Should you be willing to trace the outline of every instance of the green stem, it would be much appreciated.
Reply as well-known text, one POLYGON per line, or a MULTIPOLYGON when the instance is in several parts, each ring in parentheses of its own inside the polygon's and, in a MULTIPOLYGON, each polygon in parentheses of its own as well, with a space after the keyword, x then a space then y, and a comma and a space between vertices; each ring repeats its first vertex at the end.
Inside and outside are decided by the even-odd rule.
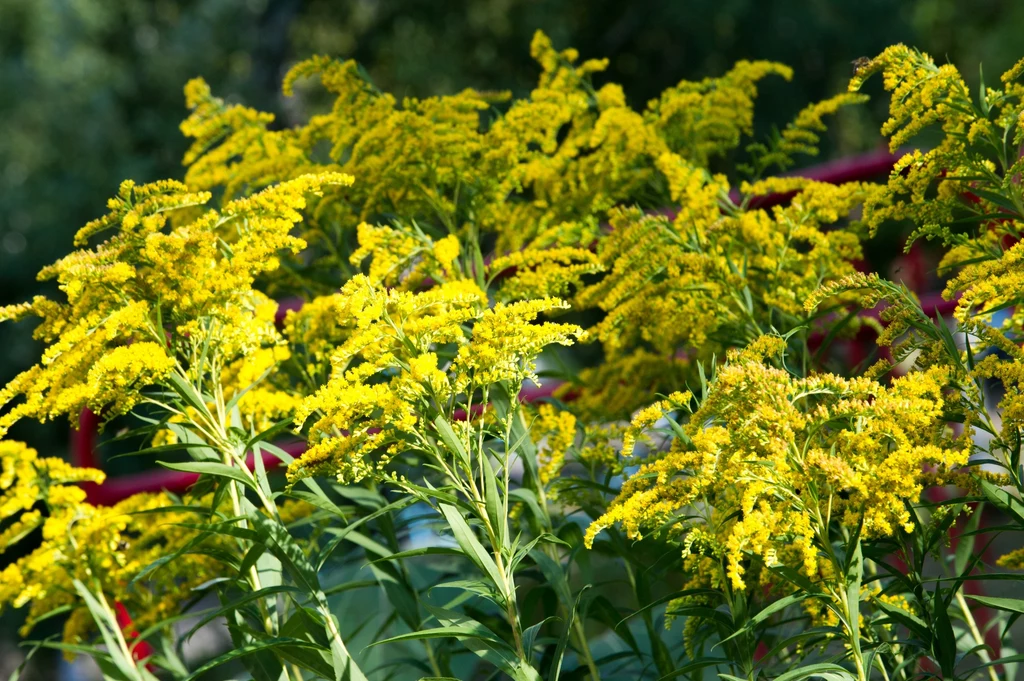
MULTIPOLYGON (((985 641, 979 630, 970 608, 963 595, 962 590, 957 589, 955 596, 976 645, 979 646, 986 646, 985 641)), ((987 664, 993 662, 986 648, 978 647, 977 653, 982 662, 987 664)), ((988 665, 987 671, 990 681, 1000 681, 993 665, 988 665)))

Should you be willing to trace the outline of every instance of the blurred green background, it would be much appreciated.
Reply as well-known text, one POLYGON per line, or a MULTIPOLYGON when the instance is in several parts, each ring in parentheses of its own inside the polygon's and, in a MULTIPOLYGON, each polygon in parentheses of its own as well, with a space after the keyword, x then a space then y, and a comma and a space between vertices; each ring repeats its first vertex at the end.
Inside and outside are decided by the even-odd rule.
MULTIPOLYGON (((42 289, 34 273, 70 249, 73 231, 103 212, 106 201, 125 177, 141 182, 182 175, 180 161, 186 145, 177 127, 185 113, 181 88, 190 77, 202 74, 220 96, 275 112, 284 126, 302 112, 279 94, 280 78, 294 61, 318 53, 359 60, 379 86, 400 95, 451 93, 468 86, 527 94, 538 73, 529 56, 529 41, 536 28, 545 30, 559 47, 576 46, 584 57, 610 57, 607 79, 623 83, 632 103, 638 107, 676 81, 720 74, 739 58, 766 58, 786 62, 797 70, 793 83, 768 82, 759 103, 759 126, 784 123, 807 102, 844 90, 854 58, 874 55, 890 43, 903 41, 959 66, 973 86, 982 61, 991 81, 1024 53, 1024 2, 1013 0, 673 0, 622 2, 618 0, 347 0, 0 0, 0 304, 24 301, 42 289)), ((869 106, 842 115, 828 139, 827 155, 836 156, 878 147, 877 125, 885 116, 884 101, 878 96, 869 106)), ((28 324, 0 324, 0 381, 5 382, 39 358, 28 324)), ((19 425, 10 436, 30 441, 48 456, 66 451, 68 428, 60 423, 47 426, 19 425)), ((6 658, 15 635, 0 632, 0 658, 6 658)), ((0 622, 4 630, 17 619, 7 615, 0 622)), ((867 91, 878 95, 877 81, 867 91)))

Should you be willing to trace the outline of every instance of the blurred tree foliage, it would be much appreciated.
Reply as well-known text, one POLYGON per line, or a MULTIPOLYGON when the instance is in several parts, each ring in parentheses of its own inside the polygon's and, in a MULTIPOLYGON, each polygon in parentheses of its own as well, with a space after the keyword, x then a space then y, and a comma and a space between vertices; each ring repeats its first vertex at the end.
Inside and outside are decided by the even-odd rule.
MULTIPOLYGON (((763 93, 759 121, 784 122, 804 103, 841 90, 850 74, 850 61, 902 40, 961 64, 983 61, 997 74, 1021 52, 1016 29, 1024 19, 1024 4, 1013 0, 659 0, 629 2, 553 0, 347 0, 0 0, 0 303, 24 300, 39 289, 31 274, 67 250, 73 230, 96 215, 124 177, 142 181, 179 176, 184 142, 177 128, 184 113, 181 88, 188 78, 202 74, 220 95, 278 113, 284 125, 297 104, 279 97, 278 81, 291 62, 317 52, 358 59, 379 85, 398 94, 423 95, 472 87, 527 92, 537 75, 527 50, 534 29, 542 28, 561 46, 576 46, 585 57, 609 56, 608 78, 622 83, 637 107, 677 80, 719 74, 739 58, 768 58, 792 64, 798 74, 792 83, 771 83, 763 93)), ((869 108, 845 114, 831 141, 834 154, 875 146, 878 111, 869 108)), ((5 324, 0 327, 0 380, 5 382, 33 356, 27 329, 5 324)), ((14 433, 58 446, 65 436, 63 427, 40 433, 14 433)))

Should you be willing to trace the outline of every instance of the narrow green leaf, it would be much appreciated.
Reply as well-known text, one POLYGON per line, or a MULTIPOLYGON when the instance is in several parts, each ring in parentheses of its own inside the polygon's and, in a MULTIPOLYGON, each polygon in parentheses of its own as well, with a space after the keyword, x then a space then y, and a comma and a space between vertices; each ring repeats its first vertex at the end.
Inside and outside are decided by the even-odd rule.
POLYGON ((241 472, 238 468, 214 461, 173 462, 157 461, 158 464, 172 470, 194 473, 215 477, 226 478, 237 481, 255 492, 256 488, 251 477, 241 472))
POLYGON ((371 643, 368 647, 373 647, 394 642, 440 638, 470 638, 497 642, 501 642, 499 638, 482 635, 478 629, 471 627, 449 626, 442 626, 401 634, 371 643))
POLYGON ((301 590, 295 587, 283 585, 278 585, 247 593, 225 605, 210 612, 203 617, 182 636, 182 640, 187 641, 201 628, 212 621, 233 611, 251 602, 269 596, 281 593, 301 593, 301 590))
POLYGON ((938 662, 944 679, 950 679, 955 677, 956 656, 957 652, 956 637, 948 613, 948 602, 941 596, 941 592, 937 589, 933 597, 932 623, 935 636, 932 643, 932 651, 935 658, 938 662))
POLYGON ((288 646, 294 648, 300 648, 315 650, 320 647, 313 643, 294 638, 278 637, 273 637, 233 649, 209 661, 194 671, 185 681, 192 681, 200 677, 208 671, 226 663, 263 651, 270 651, 281 646, 288 646))
POLYGON ((754 615, 739 629, 729 636, 720 640, 719 645, 728 641, 740 635, 754 631, 757 625, 764 621, 776 613, 811 596, 803 592, 799 592, 774 601, 754 615))
POLYGON ((483 468, 485 509, 489 522, 496 532, 499 546, 505 546, 507 542, 507 519, 503 511, 503 503, 497 487, 497 477, 492 469, 487 453, 481 453, 480 460, 483 468))
POLYGON ((184 400, 186 404, 200 413, 200 414, 213 420, 206 405, 206 401, 197 393, 193 385, 183 379, 178 375, 172 372, 167 379, 176 393, 184 400))
POLYGON ((547 580, 549 584, 555 592, 559 600, 567 609, 572 607, 574 600, 562 565, 546 554, 539 550, 533 550, 530 555, 547 580))
POLYGON ((971 599, 985 606, 1000 610, 1024 614, 1024 599, 979 596, 970 594, 964 594, 965 598, 971 599))
POLYGON ((120 643, 121 635, 119 626, 113 613, 99 602, 81 580, 73 579, 73 586, 87 607, 100 632, 102 638, 107 649, 106 654, 120 678, 132 681, 146 681, 154 677, 139 669, 135 661, 126 654, 120 643))
MULTIPOLYGON (((677 669, 666 675, 659 677, 658 681, 669 681, 678 677, 688 675, 693 672, 711 666, 727 664, 731 662, 728 658, 701 658, 685 665, 677 669)), ((729 678, 728 674, 720 674, 720 678, 729 678)), ((737 681, 748 681, 745 679, 741 679, 737 681)))
POLYGON ((337 621, 330 612, 326 597, 321 588, 316 570, 308 558, 285 528, 278 522, 259 513, 253 513, 250 519, 261 539, 280 562, 291 578, 316 602, 319 610, 324 618, 332 618, 331 622, 324 624, 335 632, 328 631, 336 681, 342 681, 346 676, 351 681, 366 681, 366 677, 351 657, 340 636, 337 621))
POLYGON ((854 680, 856 677, 844 668, 838 665, 830 663, 818 663, 799 668, 785 673, 777 677, 774 681, 799 681, 814 676, 835 675, 834 678, 846 680, 854 680))
POLYGON ((463 465, 466 472, 471 470, 470 456, 463 442, 458 436, 448 421, 441 414, 434 419, 434 424, 439 436, 450 452, 455 455, 463 465))
POLYGON ((448 523, 458 544, 468 558, 480 569, 491 578, 504 598, 508 597, 504 590, 505 578, 492 558, 480 543, 458 509, 448 504, 441 504, 440 509, 448 523))
POLYGON ((565 627, 557 645, 548 674, 549 681, 558 681, 560 674, 565 650, 569 642, 572 633, 572 629, 579 607, 583 595, 590 587, 589 583, 583 587, 577 595, 572 606, 569 610, 567 619, 565 623, 565 627))

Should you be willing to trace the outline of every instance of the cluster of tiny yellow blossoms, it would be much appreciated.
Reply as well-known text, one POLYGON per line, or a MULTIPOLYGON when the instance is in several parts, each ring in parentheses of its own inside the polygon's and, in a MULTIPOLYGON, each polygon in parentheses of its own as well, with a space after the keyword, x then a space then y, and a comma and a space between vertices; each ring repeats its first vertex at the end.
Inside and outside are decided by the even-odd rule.
POLYGON ((0 570, 0 608, 30 606, 23 634, 55 609, 66 606, 71 608, 64 630, 64 640, 69 643, 81 642, 95 627, 87 607, 76 598, 73 580, 99 585, 105 595, 122 604, 143 628, 175 613, 188 590, 219 574, 222 568, 213 559, 199 551, 186 553, 140 580, 132 581, 145 567, 196 539, 198 532, 180 527, 180 523, 194 521, 192 515, 161 510, 174 502, 164 494, 140 494, 111 507, 97 507, 85 502, 85 492, 75 483, 104 481, 102 471, 71 467, 61 459, 39 457, 35 451, 18 442, 0 441, 0 522, 8 523, 0 534, 0 554, 37 528, 41 529, 41 543, 0 570))
POLYGON ((581 287, 584 276, 600 272, 603 268, 596 254, 588 249, 572 247, 526 249, 496 258, 489 264, 488 271, 490 278, 500 277, 500 287, 497 294, 502 300, 530 299, 550 297, 565 297, 581 287))
POLYGON ((547 402, 538 406, 535 411, 535 417, 531 424, 531 434, 538 443, 537 457, 540 481, 546 486, 558 477, 565 463, 567 455, 575 443, 577 436, 577 418, 567 411, 560 410, 547 402))
POLYGON ((373 226, 361 222, 357 229, 359 247, 350 257, 350 262, 356 266, 369 258, 368 276, 374 282, 392 286, 400 285, 408 289, 414 289, 420 286, 427 276, 440 282, 454 275, 455 264, 460 252, 459 241, 453 234, 435 241, 414 226, 408 229, 385 226, 373 226))
MULTIPOLYGON (((227 198, 312 170, 351 172, 360 179, 351 190, 323 198, 299 228, 315 256, 281 273, 289 277, 305 267, 302 290, 331 295, 321 284, 333 279, 339 287, 361 266, 371 280, 410 291, 462 276, 473 277, 503 302, 558 297, 605 314, 587 337, 602 343, 606 361, 581 372, 572 391, 581 398, 580 414, 616 395, 632 395, 621 408, 592 414, 616 418, 662 391, 678 390, 693 371, 673 356, 685 352, 691 361, 744 343, 780 323, 780 313, 790 327, 801 324, 801 301, 821 284, 850 273, 860 253, 856 232, 841 224, 880 187, 802 183, 789 189, 800 193, 790 206, 769 211, 731 205, 726 178, 708 173, 709 159, 735 151, 751 132, 759 82, 772 74, 790 79, 791 69, 769 61, 741 62, 721 77, 679 82, 638 112, 629 107, 619 84, 594 85, 591 79, 608 65, 605 60, 580 61, 575 49, 558 50, 538 31, 530 48, 542 71, 536 88, 526 97, 509 102, 504 113, 481 113, 507 99, 466 90, 453 96, 400 100, 373 87, 354 63, 316 57, 296 66, 284 80, 287 95, 306 77, 315 76, 335 99, 332 109, 295 128, 269 132, 270 116, 218 101, 200 80, 189 84, 186 97, 194 112, 182 129, 196 140, 187 158, 189 187, 224 189, 227 198), (645 216, 625 206, 661 207, 679 205, 674 220, 645 216), (673 368, 666 372, 634 372, 653 352, 673 368), (486 268, 474 250, 493 234, 497 256, 486 268)), ((782 133, 778 144, 749 148, 754 164, 787 166, 797 154, 816 154, 824 117, 864 98, 848 92, 805 108, 782 133)), ((744 192, 776 192, 786 181, 743 185, 744 192)))
POLYGON ((273 324, 276 305, 253 287, 256 277, 279 267, 278 252, 301 249, 303 242, 289 234, 294 224, 301 221, 307 195, 322 192, 326 186, 351 184, 351 177, 339 174, 303 176, 227 204, 221 211, 210 211, 165 230, 175 215, 210 198, 190 191, 182 184, 169 181, 140 186, 124 183, 107 216, 86 226, 79 235, 80 242, 107 230, 117 232, 94 248, 82 248, 42 271, 40 277, 56 279, 67 300, 63 303, 38 297, 31 303, 1 309, 0 319, 15 320, 34 315, 42 319, 35 336, 48 344, 40 363, 16 377, 0 393, 0 408, 10 407, 0 418, 0 436, 16 422, 25 417, 46 421, 65 414, 75 419, 82 408, 90 408, 108 418, 126 413, 139 403, 141 390, 162 381, 175 371, 187 371, 181 359, 212 343, 226 362, 281 342, 273 324))
MULTIPOLYGON (((798 378, 764 361, 782 352, 785 343, 778 337, 763 337, 741 353, 733 353, 712 382, 707 396, 682 428, 687 438, 675 438, 666 452, 647 462, 625 483, 617 500, 587 531, 588 543, 607 526, 620 522, 632 537, 685 509, 708 516, 696 528, 713 536, 724 554, 729 578, 735 588, 743 588, 744 565, 752 558, 778 561, 795 552, 800 556, 795 566, 811 577, 819 573, 818 551, 832 521, 853 528, 861 526, 864 537, 885 536, 914 529, 905 504, 919 499, 925 466, 954 467, 966 465, 970 449, 949 442, 942 417, 945 373, 942 369, 914 373, 894 381, 890 387, 862 378, 847 379, 827 374, 798 378)), ((638 413, 635 428, 647 429, 667 411, 679 409, 679 402, 670 400, 638 413)))
POLYGON ((1017 153, 1007 156, 1005 146, 1011 141, 1017 147, 1024 139, 1024 131, 1017 123, 1024 110, 1024 86, 1018 83, 1019 69, 1002 74, 1002 89, 987 88, 976 105, 958 69, 949 63, 938 67, 928 55, 899 44, 888 48, 864 66, 849 85, 855 91, 874 73, 882 73, 885 89, 891 92, 890 117, 881 131, 890 137, 890 147, 894 152, 927 129, 941 133, 938 142, 927 151, 913 150, 904 154, 890 173, 887 190, 865 203, 865 219, 875 228, 888 219, 912 219, 920 236, 939 237, 956 246, 947 257, 946 268, 954 268, 960 262, 999 257, 985 229, 977 237, 967 238, 951 225, 962 216, 965 205, 973 205, 979 215, 1002 212, 1013 194, 1021 194, 1016 178, 1024 166, 1024 160, 1017 153))
POLYGON ((840 108, 865 102, 869 98, 853 93, 842 93, 825 100, 808 105, 783 129, 777 139, 770 140, 766 143, 754 143, 748 146, 753 162, 746 167, 758 176, 774 165, 783 170, 794 165, 796 155, 816 156, 819 152, 818 146, 821 140, 821 134, 828 129, 822 120, 824 116, 836 114, 840 108))
POLYGON ((318 474, 333 474, 346 481, 357 481, 382 469, 397 452, 417 449, 417 423, 421 414, 444 410, 457 395, 471 396, 476 389, 503 382, 519 385, 527 378, 535 379, 534 361, 543 348, 553 343, 569 344, 582 331, 576 326, 551 322, 533 323, 541 312, 564 307, 564 303, 553 298, 487 306, 486 296, 475 283, 460 278, 418 293, 387 289, 360 274, 345 284, 336 303, 337 323, 352 330, 332 355, 333 372, 326 384, 302 403, 296 415, 300 425, 315 416, 309 431, 310 448, 290 465, 288 473, 291 480, 318 474), (458 348, 445 359, 440 354, 446 346, 458 348))
MULTIPOLYGON (((741 187, 748 196, 791 190, 798 192, 789 204, 769 210, 745 210, 732 215, 723 212, 722 198, 729 188, 724 180, 669 154, 658 161, 672 185, 672 195, 681 207, 674 220, 629 209, 612 211, 612 231, 598 242, 597 255, 605 274, 597 282, 581 288, 575 299, 578 308, 597 307, 607 313, 588 333, 603 344, 605 363, 595 372, 581 373, 578 386, 587 400, 587 392, 607 393, 613 391, 604 381, 617 381, 617 388, 647 402, 655 393, 643 391, 646 372, 635 373, 633 367, 650 357, 655 367, 672 365, 668 358, 684 351, 693 362, 744 344, 785 319, 787 328, 798 326, 806 319, 802 302, 821 286, 854 273, 854 262, 862 255, 855 230, 833 228, 882 187, 859 183, 836 185, 804 180, 770 179, 741 187)), ((662 391, 678 389, 683 382, 669 383, 671 372, 656 370, 662 391)))
POLYGON ((668 149, 679 154, 696 165, 706 167, 711 157, 739 147, 743 135, 750 135, 752 131, 757 82, 773 74, 790 81, 793 73, 790 67, 775 62, 742 60, 736 63, 735 67, 719 78, 708 78, 698 82, 684 81, 664 92, 660 98, 650 103, 647 117, 666 140, 668 149))

